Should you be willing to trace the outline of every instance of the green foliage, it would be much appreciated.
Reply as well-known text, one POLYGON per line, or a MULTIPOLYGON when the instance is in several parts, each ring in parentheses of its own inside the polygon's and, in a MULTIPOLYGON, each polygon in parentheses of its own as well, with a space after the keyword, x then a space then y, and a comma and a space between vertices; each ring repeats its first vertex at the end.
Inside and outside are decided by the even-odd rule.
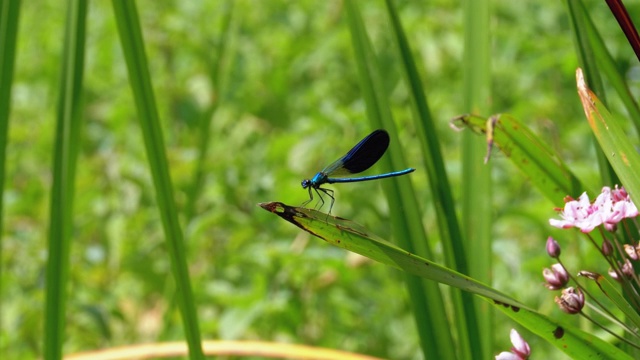
MULTIPOLYGON (((589 333, 563 323, 532 310, 496 290, 469 277, 420 257, 376 236, 360 225, 345 219, 333 217, 315 210, 290 207, 280 203, 261 203, 260 206, 289 222, 335 246, 357 253, 391 267, 400 269, 407 273, 415 275, 467 291, 480 296, 495 307, 539 336, 556 345, 561 350, 574 358, 631 359, 629 355, 616 347, 589 333)), ((434 354, 427 352, 425 356, 434 354)))
MULTIPOLYGON (((6 143, 2 226, 0 349, 1 358, 34 358, 44 356, 46 280, 54 276, 46 260, 53 255, 46 239, 56 221, 54 209, 73 211, 68 247, 68 281, 59 284, 67 293, 66 305, 49 309, 64 317, 63 354, 145 342, 187 339, 180 304, 190 298, 174 280, 181 261, 189 271, 180 275, 192 288, 191 329, 206 339, 253 339, 301 343, 397 359, 420 358, 420 342, 401 274, 311 239, 255 207, 256 202, 275 200, 299 205, 307 198, 299 183, 336 158, 370 130, 344 1, 305 1, 290 2, 260 1, 136 1, 152 91, 164 146, 148 152, 131 86, 132 77, 122 50, 114 8, 107 2, 92 2, 87 12, 81 138, 72 142, 78 152, 72 209, 52 202, 52 187, 60 177, 54 167, 58 102, 62 97, 65 28, 68 6, 47 0, 21 3, 17 33, 0 21, 0 46, 17 38, 14 74, 6 60, 12 53, 1 46, 0 95, 11 83, 11 107, 0 106, 0 121, 10 125, 6 143), (176 203, 172 232, 183 232, 184 259, 175 256, 180 238, 166 239, 163 201, 176 203), (172 185, 157 186, 149 166, 164 151, 172 185)), ((576 94, 574 71, 578 64, 567 9, 560 2, 529 2, 493 3, 491 11, 491 112, 509 112, 546 141, 589 189, 603 186, 594 159, 593 140, 576 94)), ((440 144, 454 202, 461 203, 461 177, 460 135, 449 128, 449 119, 466 111, 461 69, 465 24, 457 1, 417 2, 393 1, 421 80, 429 101, 434 136, 440 144)), ((498 153, 494 154, 492 286, 544 313, 558 315, 550 293, 540 290, 540 269, 548 264, 543 241, 553 230, 546 224, 556 203, 547 200, 498 153)), ((424 144, 414 119, 413 91, 405 80, 385 2, 358 2, 364 26, 384 75, 380 81, 397 129, 392 154, 401 149, 408 165, 419 169, 409 177, 422 224, 428 231, 434 262, 445 263, 450 258, 440 240, 447 238, 432 205, 441 194, 433 194, 422 160, 424 144)), ((380 182, 336 185, 334 214, 363 223, 384 238, 392 238, 390 212, 380 182)), ((605 6, 592 0, 587 6, 619 72, 630 75, 636 63, 605 6)), ((492 353, 507 348, 510 323, 505 316, 496 322, 491 338, 492 353)), ((537 356, 557 358, 555 350, 544 341, 528 338, 537 356)), ((582 255, 586 263, 593 257, 576 241, 562 249, 582 255)), ((623 112, 628 101, 611 100, 611 112, 623 112)), ((17 1, 1 0, 1 10, 17 1)), ((69 70, 81 73, 81 64, 69 70)))

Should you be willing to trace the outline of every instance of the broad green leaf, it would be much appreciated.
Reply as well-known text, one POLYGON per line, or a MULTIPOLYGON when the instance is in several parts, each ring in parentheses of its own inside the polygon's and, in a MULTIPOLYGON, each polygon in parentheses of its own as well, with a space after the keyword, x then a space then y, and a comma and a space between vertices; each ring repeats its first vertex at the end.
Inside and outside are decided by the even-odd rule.
POLYGON ((523 124, 513 117, 505 114, 499 114, 487 119, 473 115, 466 115, 458 117, 452 120, 452 125, 458 128, 466 127, 479 134, 485 134, 487 138, 487 160, 494 145, 520 169, 531 182, 535 186, 553 203, 560 206, 562 199, 568 195, 576 197, 587 190, 563 162, 557 154, 553 152, 549 146, 543 142, 523 124))
POLYGON ((445 284, 513 306, 522 308, 524 305, 494 289, 456 271, 447 268, 402 249, 391 243, 377 236, 362 226, 349 220, 333 216, 311 209, 292 207, 278 202, 260 203, 262 208, 275 214, 317 237, 322 239, 333 245, 359 254, 414 275, 445 284))
POLYGON ((630 357, 617 347, 579 329, 552 319, 531 309, 501 292, 464 275, 406 251, 378 237, 362 226, 349 220, 328 215, 315 210, 288 206, 279 202, 259 203, 261 207, 317 237, 333 245, 359 254, 402 271, 457 288, 481 296, 491 302, 506 315, 549 342, 571 357, 579 359, 630 359, 630 357))
POLYGON ((583 75, 581 68, 576 71, 576 76, 578 92, 589 124, 599 144, 611 165, 620 179, 622 183, 636 204, 640 204, 640 179, 637 175, 640 168, 640 156, 634 146, 629 137, 625 131, 625 124, 622 119, 614 116, 610 113, 604 105, 588 87, 583 75))

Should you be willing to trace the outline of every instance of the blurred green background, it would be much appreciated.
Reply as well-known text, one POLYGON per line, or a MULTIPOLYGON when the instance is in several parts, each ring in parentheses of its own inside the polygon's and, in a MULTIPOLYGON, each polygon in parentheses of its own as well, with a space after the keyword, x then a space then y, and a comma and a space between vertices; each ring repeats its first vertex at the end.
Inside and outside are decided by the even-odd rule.
MULTIPOLYGON (((343 154, 369 132, 342 1, 227 1, 195 2, 139 0, 138 6, 178 204, 182 213, 188 213, 187 192, 194 180, 201 121, 211 121, 201 195, 182 223, 202 334, 205 339, 254 339, 316 345, 395 359, 421 358, 409 303, 400 273, 324 244, 256 207, 256 202, 279 201, 297 206, 309 197, 300 182, 343 154)), ((110 2, 94 1, 89 3, 85 70, 85 107, 76 186, 65 353, 146 342, 183 339, 183 334, 167 250, 110 2)), ((34 358, 42 355, 44 281, 55 120, 66 8, 56 1, 22 1, 8 145, 2 264, 2 353, 11 358, 34 358)), ((564 3, 531 1, 494 1, 491 23, 492 45, 492 111, 513 113, 553 146, 584 182, 599 188, 598 178, 590 132, 575 90, 576 55, 564 3)), ((546 313, 557 312, 550 293, 542 290, 542 268, 551 264, 544 251, 546 236, 559 233, 547 225, 547 219, 556 216, 552 205, 527 183, 499 151, 492 157, 495 186, 494 261, 493 286, 546 313)), ((454 191, 462 181, 459 170, 461 135, 449 128, 448 120, 462 112, 463 19, 459 1, 395 2, 422 73, 454 191)), ((386 73, 385 81, 406 159, 420 157, 406 88, 391 47, 388 19, 381 1, 359 2, 367 28, 386 73)), ((357 221, 386 239, 389 235, 388 208, 378 182, 334 185, 336 199, 333 214, 357 221)), ((603 1, 586 1, 597 25, 634 92, 638 91, 638 65, 603 1)), ((424 210, 424 225, 437 250, 438 237, 425 172, 419 168, 410 176, 424 210)), ((494 352, 509 349, 508 330, 513 324, 497 314, 494 352)), ((530 336, 530 344, 543 354, 550 346, 530 336)), ((568 241, 563 252, 582 251, 577 241, 568 241)), ((610 108, 621 108, 613 98, 610 108)), ((570 240, 568 232, 558 236, 570 240)))

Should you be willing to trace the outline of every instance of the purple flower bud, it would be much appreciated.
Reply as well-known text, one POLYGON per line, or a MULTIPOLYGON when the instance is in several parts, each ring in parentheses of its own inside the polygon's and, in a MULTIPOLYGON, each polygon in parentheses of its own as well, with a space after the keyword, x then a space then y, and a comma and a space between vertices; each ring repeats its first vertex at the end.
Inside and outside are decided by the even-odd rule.
POLYGON ((569 276, 565 268, 561 264, 557 263, 553 265, 552 264, 551 269, 547 268, 543 269, 543 276, 546 282, 545 285, 549 290, 558 290, 563 288, 568 282, 569 276))
POLYGON ((560 256, 561 250, 560 246, 557 241, 550 236, 549 236, 546 243, 546 250, 550 257, 553 258, 557 258, 560 256))
POLYGON ((625 259, 625 261, 621 268, 622 272, 622 273, 625 277, 630 278, 634 275, 634 271, 633 266, 629 260, 627 259, 625 259))
POLYGON ((613 269, 609 269, 608 272, 611 278, 618 282, 622 282, 625 279, 631 278, 634 274, 634 270, 632 265, 629 259, 625 259, 624 263, 622 265, 618 260, 618 266, 621 270, 613 269))
POLYGON ((576 314, 581 312, 581 310, 584 306, 585 300, 584 295, 580 289, 575 290, 572 286, 563 290, 561 297, 555 297, 555 301, 561 309, 565 312, 569 314, 576 314))

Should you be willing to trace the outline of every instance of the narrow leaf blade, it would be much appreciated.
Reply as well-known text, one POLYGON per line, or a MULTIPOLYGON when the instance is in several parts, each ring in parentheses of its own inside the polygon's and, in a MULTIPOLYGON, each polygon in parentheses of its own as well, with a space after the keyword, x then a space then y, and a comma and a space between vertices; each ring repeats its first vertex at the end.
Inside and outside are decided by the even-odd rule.
POLYGON ((621 119, 613 116, 599 99, 589 88, 586 83, 581 68, 576 71, 577 86, 579 95, 589 124, 599 144, 611 165, 620 179, 622 183, 636 204, 640 204, 640 179, 637 175, 637 172, 640 167, 640 156, 626 133, 621 119))

